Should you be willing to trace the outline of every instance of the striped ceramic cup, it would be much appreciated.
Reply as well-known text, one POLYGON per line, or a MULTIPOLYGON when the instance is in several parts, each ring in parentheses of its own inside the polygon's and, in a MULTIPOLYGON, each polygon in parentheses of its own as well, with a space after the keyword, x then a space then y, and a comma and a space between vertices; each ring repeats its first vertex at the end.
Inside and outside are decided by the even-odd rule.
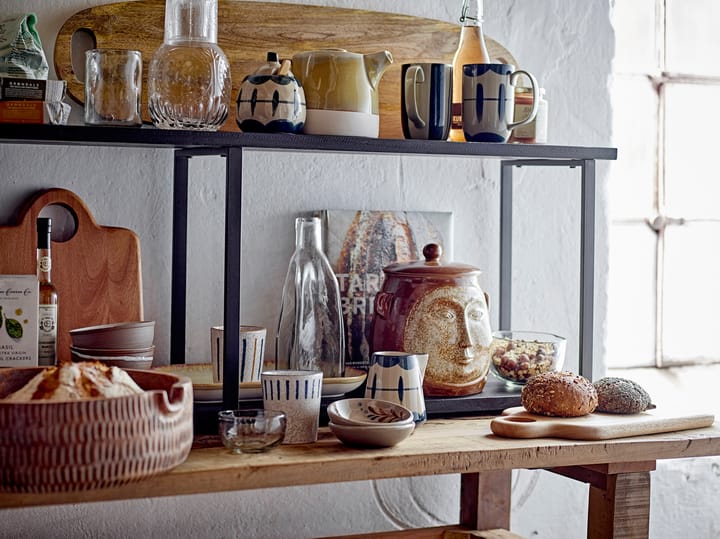
POLYGON ((264 410, 283 411, 286 415, 286 430, 284 439, 282 443, 287 444, 314 443, 317 439, 319 422, 323 375, 321 371, 301 370, 275 370, 262 372, 261 379, 264 410))
MULTIPOLYGON (((266 333, 266 328, 257 326, 241 326, 239 337, 239 369, 240 383, 247 382, 256 382, 260 380, 260 374, 262 370, 264 356, 266 333)), ((223 326, 213 326, 211 330, 211 350, 213 379, 214 383, 221 383, 223 379, 224 359, 224 331, 223 326)))

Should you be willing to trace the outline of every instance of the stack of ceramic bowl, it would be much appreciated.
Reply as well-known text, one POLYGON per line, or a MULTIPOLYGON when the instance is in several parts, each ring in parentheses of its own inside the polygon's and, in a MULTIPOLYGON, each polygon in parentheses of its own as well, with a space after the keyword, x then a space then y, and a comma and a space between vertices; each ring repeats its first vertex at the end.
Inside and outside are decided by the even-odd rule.
POLYGON ((348 445, 370 447, 387 447, 395 445, 406 439, 413 432, 415 425, 412 412, 408 409, 398 404, 388 401, 366 398, 350 398, 334 401, 328 405, 329 427, 339 440, 348 445))
POLYGON ((139 321, 110 324, 73 329, 69 332, 71 337, 71 353, 73 361, 100 361, 108 365, 129 369, 148 369, 152 365, 154 350, 154 321, 139 321))

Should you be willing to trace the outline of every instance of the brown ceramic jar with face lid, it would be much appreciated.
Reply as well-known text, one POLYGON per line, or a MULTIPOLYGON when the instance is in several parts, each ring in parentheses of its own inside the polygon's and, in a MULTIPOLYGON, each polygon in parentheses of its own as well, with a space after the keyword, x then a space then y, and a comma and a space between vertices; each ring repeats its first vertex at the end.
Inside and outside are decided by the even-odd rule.
POLYGON ((491 360, 490 349, 492 338, 488 312, 488 298, 479 285, 480 270, 470 265, 455 263, 444 264, 440 260, 442 251, 438 244, 429 244, 422 250, 426 260, 392 264, 384 268, 385 278, 381 291, 375 298, 371 351, 399 351, 429 354, 428 363, 424 376, 423 389, 425 396, 459 396, 480 393, 485 385, 491 360))

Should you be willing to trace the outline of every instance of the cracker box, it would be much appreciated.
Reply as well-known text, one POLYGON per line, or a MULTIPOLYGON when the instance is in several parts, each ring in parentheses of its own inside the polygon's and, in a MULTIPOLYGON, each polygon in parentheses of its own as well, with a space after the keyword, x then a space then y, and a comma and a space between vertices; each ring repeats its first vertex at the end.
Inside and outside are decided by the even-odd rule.
POLYGON ((38 365, 38 299, 39 287, 36 275, 0 275, 0 367, 25 367, 38 365))

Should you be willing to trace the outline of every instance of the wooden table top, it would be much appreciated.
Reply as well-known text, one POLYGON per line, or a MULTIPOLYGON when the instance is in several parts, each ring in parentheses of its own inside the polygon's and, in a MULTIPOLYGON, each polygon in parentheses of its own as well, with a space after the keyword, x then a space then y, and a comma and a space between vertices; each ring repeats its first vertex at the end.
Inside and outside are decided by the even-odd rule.
POLYGON ((547 468, 563 466, 620 463, 720 455, 720 425, 717 421, 711 427, 677 432, 598 441, 582 441, 546 438, 536 439, 510 439, 492 435, 489 418, 432 419, 416 429, 410 437, 395 447, 375 449, 352 448, 344 445, 325 427, 320 429, 318 443, 305 445, 281 445, 265 453, 236 455, 215 443, 206 444, 212 447, 195 447, 185 462, 170 472, 118 487, 82 492, 51 494, 0 494, 0 507, 4 508, 192 494, 287 486, 454 473, 465 473, 526 468, 547 468))

